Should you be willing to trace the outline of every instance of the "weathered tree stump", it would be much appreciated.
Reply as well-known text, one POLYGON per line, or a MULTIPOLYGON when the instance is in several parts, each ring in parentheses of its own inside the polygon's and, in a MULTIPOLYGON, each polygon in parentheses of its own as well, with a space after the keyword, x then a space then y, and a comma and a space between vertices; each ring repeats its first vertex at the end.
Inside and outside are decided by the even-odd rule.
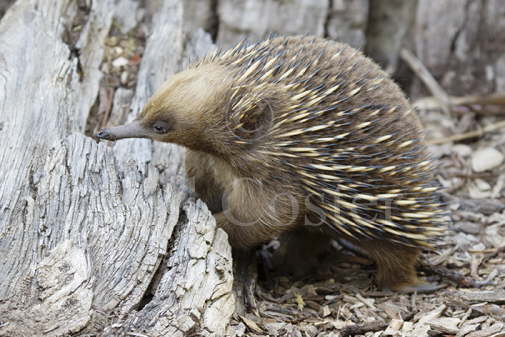
MULTIPOLYGON (((179 147, 142 140, 126 141, 113 144, 97 143, 83 133, 99 93, 105 40, 112 25, 122 21, 118 18, 135 17, 136 2, 94 1, 91 7, 71 1, 31 1, 16 2, 0 23, 0 105, 2 148, 0 207, 0 297, 0 336, 63 336, 71 333, 104 331, 111 336, 131 332, 152 335, 182 336, 191 331, 204 335, 223 335, 234 308, 232 288, 231 252, 225 232, 216 229, 214 219, 204 204, 191 198, 184 187, 183 152, 179 147)), ((183 32, 183 5, 181 0, 171 0, 156 4, 135 88, 118 91, 114 101, 130 105, 129 119, 136 114, 152 93, 169 75, 179 70, 186 60, 200 56, 213 48, 210 37, 201 31, 190 35, 183 32)), ((112 115, 116 115, 122 104, 114 104, 112 115)))

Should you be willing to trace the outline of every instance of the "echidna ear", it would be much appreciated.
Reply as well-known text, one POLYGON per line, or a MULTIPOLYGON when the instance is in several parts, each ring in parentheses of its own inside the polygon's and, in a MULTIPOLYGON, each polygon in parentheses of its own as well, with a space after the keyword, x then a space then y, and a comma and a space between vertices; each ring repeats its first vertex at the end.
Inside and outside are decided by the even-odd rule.
POLYGON ((240 93, 236 93, 240 96, 232 103, 232 130, 236 137, 249 142, 262 137, 269 131, 272 123, 275 103, 275 98, 271 97, 263 92, 256 92, 256 90, 247 90, 240 93))

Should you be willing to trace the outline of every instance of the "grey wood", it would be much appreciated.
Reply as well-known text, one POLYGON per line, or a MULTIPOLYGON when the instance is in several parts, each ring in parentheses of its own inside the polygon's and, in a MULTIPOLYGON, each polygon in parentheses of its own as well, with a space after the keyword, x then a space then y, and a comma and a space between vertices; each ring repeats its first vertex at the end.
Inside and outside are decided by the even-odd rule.
POLYGON ((253 41, 266 37, 270 34, 284 34, 288 35, 299 34, 309 34, 323 36, 329 3, 328 0, 303 0, 281 1, 231 0, 222 0, 218 2, 219 25, 218 38, 219 47, 228 48, 232 46, 242 39, 247 38, 253 41))
POLYGON ((416 37, 416 53, 420 59, 451 96, 462 96, 470 94, 488 94, 492 92, 503 92, 505 88, 505 46, 503 42, 505 38, 505 2, 498 0, 483 1, 461 0, 434 1, 428 0, 419 0, 419 8, 417 12, 416 37))
MULTIPOLYGON (((104 51, 104 43, 114 18, 122 18, 129 30, 134 24, 124 11, 137 8, 132 4, 118 3, 112 0, 94 1, 89 11, 80 9, 74 0, 43 1, 29 0, 15 3, 0 22, 0 114, 2 146, 0 150, 2 183, 0 189, 0 315, 0 335, 18 336, 37 335, 62 336, 71 333, 104 331, 112 334, 119 327, 131 331, 141 331, 156 335, 166 332, 174 336, 188 328, 206 335, 223 335, 234 308, 234 296, 232 292, 231 253, 225 232, 216 229, 214 220, 204 204, 188 196, 183 169, 183 150, 173 145, 153 143, 147 140, 120 141, 116 144, 98 143, 83 134, 88 116, 97 98, 102 76, 100 69, 104 51), (69 29, 75 29, 77 21, 82 24, 79 34, 67 35, 69 29), (74 47, 80 50, 79 59, 72 52, 74 47)), ((210 37, 201 31, 187 35, 182 29, 183 7, 181 0, 158 1, 134 91, 124 89, 117 91, 113 113, 116 119, 124 119, 125 105, 130 104, 131 114, 125 118, 132 119, 159 85, 172 74, 180 70, 189 58, 197 58, 213 48, 210 37)))

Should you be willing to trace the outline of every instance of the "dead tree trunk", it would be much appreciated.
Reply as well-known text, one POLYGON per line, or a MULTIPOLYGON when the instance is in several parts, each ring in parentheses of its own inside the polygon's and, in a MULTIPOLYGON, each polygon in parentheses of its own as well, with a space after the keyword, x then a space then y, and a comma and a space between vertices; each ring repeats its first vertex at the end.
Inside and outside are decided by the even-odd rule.
MULTIPOLYGON (((97 101, 107 54, 106 46, 109 32, 122 24, 124 29, 132 31, 139 27, 142 14, 135 1, 93 1, 90 8, 88 2, 27 0, 15 2, 0 23, 0 131, 2 139, 0 174, 2 181, 0 189, 0 336, 63 336, 71 333, 104 331, 112 335, 131 332, 151 335, 184 336, 190 331, 204 335, 223 335, 234 308, 232 289, 231 252, 225 233, 216 229, 214 219, 204 204, 190 197, 183 186, 182 150, 175 146, 143 141, 126 141, 115 144, 98 144, 84 134, 88 119, 101 103, 97 101)), ((116 90, 111 115, 119 115, 125 104, 129 109, 128 119, 135 115, 155 89, 171 74, 179 70, 185 60, 199 56, 214 48, 209 36, 201 31, 191 35, 183 33, 183 0, 170 0, 157 3, 144 17, 147 38, 135 88, 116 90)))

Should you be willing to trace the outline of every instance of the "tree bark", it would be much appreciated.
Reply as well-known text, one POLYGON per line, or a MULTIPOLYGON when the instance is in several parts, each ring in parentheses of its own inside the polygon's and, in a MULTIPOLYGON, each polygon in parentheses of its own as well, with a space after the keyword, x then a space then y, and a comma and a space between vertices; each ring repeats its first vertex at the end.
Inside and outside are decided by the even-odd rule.
MULTIPOLYGON (((0 23, 0 112, 2 128, 0 211, 0 297, 0 335, 17 336, 54 336, 101 331, 113 335, 134 332, 155 335, 183 336, 190 331, 204 335, 223 335, 234 309, 232 286, 231 251, 224 231, 216 229, 214 219, 204 204, 191 198, 185 188, 181 148, 144 140, 123 141, 113 145, 96 142, 83 134, 90 114, 96 104, 102 77, 101 67, 106 39, 115 19, 127 15, 124 10, 134 8, 112 0, 94 1, 91 8, 73 1, 44 1, 30 0, 16 2, 0 23)), ((171 74, 179 70, 188 59, 199 57, 214 48, 208 35, 200 31, 190 35, 184 33, 182 0, 157 2, 135 88, 118 90, 114 102, 129 103, 131 112, 127 118, 132 119, 156 88, 171 74)), ((118 115, 121 104, 114 104, 112 115, 118 115)))
POLYGON ((441 1, 419 0, 419 9, 417 13, 416 36, 416 54, 450 95, 486 94, 505 90, 505 22, 503 18, 505 11, 505 2, 498 0, 481 1, 467 0, 453 0, 441 1))
POLYGON ((397 69, 400 51, 403 46, 410 27, 414 24, 418 0, 392 0, 388 1, 378 0, 371 0, 370 4, 367 31, 367 41, 365 53, 376 61, 382 67, 392 75, 397 69))

